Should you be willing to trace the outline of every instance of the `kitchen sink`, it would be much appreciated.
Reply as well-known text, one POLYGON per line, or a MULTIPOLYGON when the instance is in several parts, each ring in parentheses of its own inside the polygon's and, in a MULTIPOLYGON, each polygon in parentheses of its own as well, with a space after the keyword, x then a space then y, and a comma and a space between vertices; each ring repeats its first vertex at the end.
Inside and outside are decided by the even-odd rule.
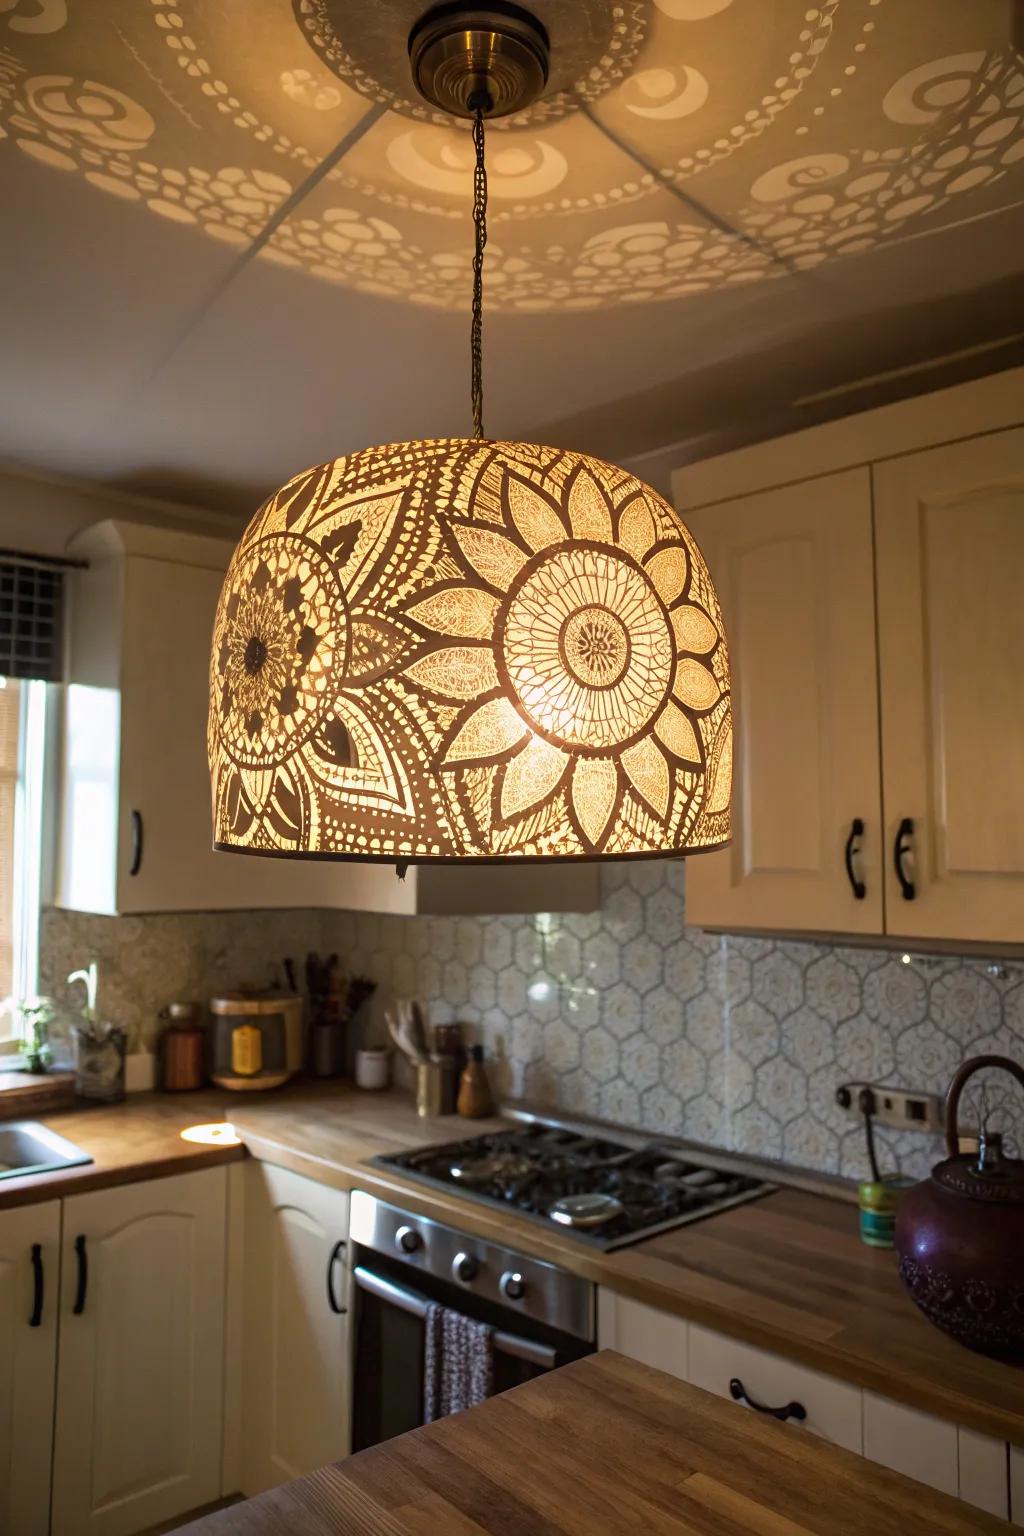
POLYGON ((73 1166, 92 1163, 92 1157, 63 1137, 37 1122, 27 1121, 0 1122, 0 1179, 54 1171, 73 1166))

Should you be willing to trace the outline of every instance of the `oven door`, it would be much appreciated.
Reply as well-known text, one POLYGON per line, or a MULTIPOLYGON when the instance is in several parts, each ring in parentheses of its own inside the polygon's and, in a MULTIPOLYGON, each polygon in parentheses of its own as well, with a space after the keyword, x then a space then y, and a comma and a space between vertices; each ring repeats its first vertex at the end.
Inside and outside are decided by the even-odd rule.
POLYGON ((593 1344, 539 1327, 534 1338, 521 1331, 506 1331, 497 1310, 458 1305, 463 1296, 448 1286, 431 1286, 433 1297, 413 1288, 381 1266, 357 1263, 352 1274, 356 1312, 352 1450, 358 1451, 420 1426, 424 1421, 424 1319, 431 1299, 473 1314, 493 1324, 494 1392, 500 1392, 593 1351, 593 1344))

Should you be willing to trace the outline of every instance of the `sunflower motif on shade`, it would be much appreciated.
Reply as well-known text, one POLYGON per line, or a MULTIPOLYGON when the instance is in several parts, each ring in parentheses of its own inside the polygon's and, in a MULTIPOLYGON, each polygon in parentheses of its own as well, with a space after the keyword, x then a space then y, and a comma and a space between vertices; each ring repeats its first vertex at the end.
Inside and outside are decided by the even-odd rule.
POLYGON ((271 498, 250 525, 229 568, 214 631, 209 742, 217 846, 308 856, 391 859, 607 857, 697 851, 728 841, 731 741, 728 659, 718 602, 698 548, 672 508, 636 478, 591 457, 524 444, 447 440, 373 449, 308 471, 271 498))

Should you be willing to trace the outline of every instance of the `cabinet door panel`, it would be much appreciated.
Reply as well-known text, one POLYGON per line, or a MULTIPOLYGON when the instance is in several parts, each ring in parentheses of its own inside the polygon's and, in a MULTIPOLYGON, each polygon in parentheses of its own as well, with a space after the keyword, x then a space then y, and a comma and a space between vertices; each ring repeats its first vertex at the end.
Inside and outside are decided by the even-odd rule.
POLYGON ((223 1377, 225 1171, 213 1170, 78 1196, 65 1202, 53 1513, 54 1536, 94 1533, 123 1536, 217 1498, 220 1492, 223 1377), (88 1277, 82 1309, 76 1314, 80 1271, 77 1241, 84 1236, 88 1277))
POLYGON ((706 555, 723 608, 732 660, 736 742, 733 806, 734 840, 729 849, 690 861, 687 867, 687 920, 702 926, 774 930, 882 932, 883 912, 870 478, 863 468, 723 503, 688 517, 706 555), (865 899, 857 899, 845 869, 844 848, 855 817, 866 823, 854 872, 867 886, 865 899))
POLYGON ((334 1312, 328 1297, 328 1265, 332 1267, 331 1288, 337 1305, 348 1309, 348 1195, 284 1169, 254 1162, 247 1166, 244 1373, 244 1490, 248 1496, 349 1454, 350 1368, 348 1312, 334 1312))
POLYGON ((1024 561, 1024 432, 1021 428, 886 462, 875 469, 884 807, 890 844, 903 818, 912 818, 914 900, 904 900, 891 860, 887 862, 889 932, 897 935, 1018 942, 1024 929, 1024 717, 1020 684, 1024 673, 1024 607, 1020 595, 1020 571, 1024 561))
POLYGON ((955 1497, 959 1491, 957 1425, 867 1391, 863 1394, 864 1454, 869 1459, 955 1497))
POLYGON ((0 1530, 7 1536, 45 1536, 49 1529, 51 1454, 57 1339, 57 1295, 60 1254, 60 1206, 56 1200, 0 1212, 0 1530), (36 1285, 32 1253, 37 1244, 42 1290, 38 1326, 29 1326, 36 1313, 36 1285))
POLYGON ((958 1425, 958 1483, 960 1499, 974 1506, 1005 1519, 1009 1517, 1009 1448, 1007 1443, 958 1425))
POLYGON ((687 1320, 628 1297, 621 1296, 603 1286, 598 1289, 598 1349, 612 1349, 650 1366, 667 1372, 683 1380, 689 1380, 688 1334, 689 1326, 687 1320))

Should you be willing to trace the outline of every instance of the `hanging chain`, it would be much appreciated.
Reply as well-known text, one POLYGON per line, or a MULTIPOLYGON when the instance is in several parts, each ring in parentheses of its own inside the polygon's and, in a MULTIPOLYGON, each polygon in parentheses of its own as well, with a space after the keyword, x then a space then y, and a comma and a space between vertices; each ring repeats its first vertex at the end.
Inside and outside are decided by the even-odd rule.
POLYGON ((476 155, 475 163, 473 209, 474 231, 473 282, 471 340, 471 388, 474 436, 478 440, 483 438, 482 325, 483 281, 483 259, 486 242, 487 180, 484 149, 484 112, 490 102, 476 97, 474 101, 474 114, 472 134, 476 155))

